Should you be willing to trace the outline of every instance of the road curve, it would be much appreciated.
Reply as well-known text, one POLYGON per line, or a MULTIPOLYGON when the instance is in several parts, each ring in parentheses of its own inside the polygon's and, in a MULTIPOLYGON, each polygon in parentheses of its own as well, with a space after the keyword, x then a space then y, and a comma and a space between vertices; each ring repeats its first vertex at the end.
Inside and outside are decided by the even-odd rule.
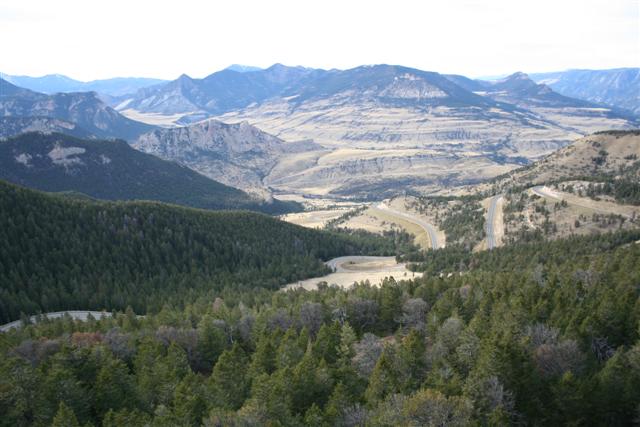
POLYGON ((502 197, 502 195, 497 195, 492 197, 488 210, 487 217, 485 225, 485 230, 487 237, 487 247, 489 250, 494 249, 497 245, 497 240, 495 234, 494 225, 497 203, 502 197))
POLYGON ((556 192, 550 191, 548 187, 539 185, 531 188, 534 194, 544 198, 548 198, 561 201, 563 200, 570 204, 594 211, 599 212, 605 214, 610 214, 619 215, 628 219, 632 217, 631 215, 619 212, 601 207, 581 203, 576 199, 579 197, 563 197, 560 192, 556 192))
POLYGON ((537 195, 541 197, 557 199, 557 200, 561 200, 562 199, 553 194, 547 191, 547 189, 543 186, 534 186, 533 188, 532 186, 532 191, 537 195))
MULTIPOLYGON (((85 311, 71 310, 69 311, 64 311, 45 313, 41 315, 42 318, 53 319, 62 318, 65 314, 69 314, 73 320, 77 320, 86 321, 90 313, 95 319, 100 319, 104 317, 111 317, 113 313, 101 311, 85 311)), ((0 326, 0 332, 6 332, 15 328, 19 328, 23 325, 22 320, 18 320, 0 326)), ((33 323, 37 322, 38 316, 30 316, 30 321, 33 323)))
MULTIPOLYGON (((354 263, 358 264, 362 263, 392 261, 395 263, 395 257, 367 256, 344 256, 342 257, 334 258, 324 263, 336 273, 352 272, 356 271, 342 266, 345 264, 354 263)), ((367 269, 368 272, 385 271, 393 270, 404 271, 404 264, 398 264, 394 267, 382 266, 379 268, 367 269)))
POLYGON ((439 248, 436 229, 432 225, 421 219, 403 212, 398 211, 385 204, 384 202, 380 202, 376 207, 376 208, 387 211, 408 221, 417 224, 427 232, 429 236, 432 248, 434 250, 439 248))

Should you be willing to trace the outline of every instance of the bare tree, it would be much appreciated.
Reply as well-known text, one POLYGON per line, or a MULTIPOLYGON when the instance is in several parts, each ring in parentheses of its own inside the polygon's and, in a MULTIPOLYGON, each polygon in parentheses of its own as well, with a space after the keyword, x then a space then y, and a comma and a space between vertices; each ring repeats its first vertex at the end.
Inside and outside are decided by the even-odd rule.
POLYGON ((368 418, 369 420, 369 412, 366 407, 365 407, 357 403, 353 405, 348 407, 343 410, 342 415, 336 424, 340 426, 349 427, 364 427, 367 423, 368 418))
POLYGON ((558 342, 559 330, 556 328, 548 326, 542 323, 536 323, 536 324, 528 326, 525 331, 525 336, 529 338, 529 344, 532 349, 534 349, 542 345, 553 345, 558 342))
POLYGON ((135 353, 135 348, 132 343, 130 334, 121 332, 118 328, 113 328, 106 333, 103 341, 116 357, 122 360, 129 360, 135 353))
POLYGON ((247 313, 242 315, 237 325, 238 333, 241 339, 245 342, 251 342, 252 338, 253 328, 255 323, 255 319, 254 315, 250 313, 247 313))
POLYGON ((450 352, 457 347, 459 338, 464 328, 463 322, 457 317, 451 317, 444 321, 437 334, 437 342, 444 347, 447 352, 450 352))
POLYGON ((357 371, 364 377, 368 378, 371 374, 384 348, 381 340, 373 334, 369 333, 365 333, 360 341, 354 344, 355 355, 352 361, 357 371))
POLYGON ((557 376, 569 371, 575 374, 580 372, 583 366, 584 360, 584 356, 580 350, 576 341, 572 340, 567 340, 554 344, 543 344, 536 348, 534 352, 534 361, 540 373, 545 377, 550 377, 557 376))
POLYGON ((321 303, 306 302, 301 305, 299 316, 300 328, 306 327, 309 332, 314 338, 322 325, 324 316, 323 313, 323 309, 321 303))
POLYGON ((362 330, 374 325, 377 321, 378 315, 378 305, 376 301, 368 299, 363 299, 356 297, 354 297, 349 299, 348 303, 347 316, 349 323, 357 329, 362 330))
POLYGON ((414 298, 406 300, 402 307, 402 315, 400 321, 402 325, 408 328, 414 328, 421 329, 424 327, 426 319, 426 315, 428 308, 428 304, 421 298, 414 298))
POLYGON ((58 340, 42 339, 35 341, 31 339, 27 339, 19 344, 19 345, 12 350, 13 354, 31 363, 31 365, 36 366, 50 356, 58 352, 60 348, 60 344, 58 340))
POLYGON ((270 331, 280 328, 283 332, 289 329, 292 324, 292 320, 286 310, 282 309, 278 309, 276 312, 271 315, 267 321, 267 326, 270 331))

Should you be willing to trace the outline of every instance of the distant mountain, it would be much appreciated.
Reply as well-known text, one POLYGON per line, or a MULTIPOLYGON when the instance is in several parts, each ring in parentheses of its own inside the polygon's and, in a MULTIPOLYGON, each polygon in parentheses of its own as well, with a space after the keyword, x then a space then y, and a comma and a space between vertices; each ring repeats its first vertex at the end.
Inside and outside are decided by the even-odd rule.
POLYGON ((99 99, 95 92, 59 93, 52 95, 42 94, 18 87, 0 78, 0 117, 36 118, 47 117, 73 123, 88 134, 104 138, 113 138, 132 139, 143 133, 153 129, 153 126, 131 120, 125 117, 99 99))
POLYGON ((517 72, 503 79, 489 83, 481 83, 487 95, 494 99, 518 105, 524 108, 529 107, 549 107, 556 108, 571 107, 582 108, 597 107, 597 105, 589 102, 568 97, 561 95, 545 84, 538 84, 531 79, 527 74, 521 72, 517 72))
POLYGON ((17 86, 29 89, 38 92, 49 94, 61 92, 85 92, 94 91, 112 97, 118 97, 124 95, 133 93, 142 88, 166 82, 165 80, 149 78, 125 77, 119 77, 85 82, 76 80, 60 74, 53 74, 40 77, 20 76, 16 76, 1 74, 2 78, 17 86))
POLYGON ((531 78, 537 82, 546 84, 556 91, 564 95, 597 103, 604 104, 628 110, 640 116, 640 68, 622 68, 606 70, 571 70, 560 72, 530 74, 531 78))
MULTIPOLYGON (((392 107, 397 106, 423 107, 430 106, 473 107, 487 108, 500 107, 496 102, 468 91, 454 83, 439 73, 423 71, 400 66, 388 65, 360 66, 346 71, 333 70, 322 73, 310 85, 306 85, 300 88, 294 102, 298 104, 308 100, 315 100, 335 97, 343 99, 350 103, 366 101, 375 102, 392 107)), ((502 108, 511 108, 505 104, 502 108)))
POLYGON ((21 185, 49 192, 79 192, 99 199, 118 200, 153 200, 206 209, 243 209, 273 213, 281 213, 297 208, 296 204, 273 201, 268 203, 256 200, 240 190, 222 184, 197 173, 186 167, 135 150, 123 141, 84 140, 61 134, 28 133, 0 142, 0 178, 21 185))
POLYGON ((228 68, 201 79, 193 79, 185 75, 172 82, 141 90, 119 109, 133 109, 144 112, 165 114, 194 113, 197 120, 201 119, 203 113, 214 115, 236 110, 277 97, 295 97, 294 103, 336 96, 346 96, 356 99, 376 100, 389 105, 443 105, 492 107, 498 105, 493 101, 468 92, 438 73, 428 72, 397 66, 382 65, 358 67, 350 70, 321 70, 298 67, 288 67, 278 64, 263 70, 239 72, 228 68))
POLYGON ((135 148, 162 158, 179 162, 211 178, 235 187, 263 194, 264 185, 263 180, 282 156, 323 149, 313 142, 298 142, 288 143, 245 122, 231 125, 214 120, 209 120, 180 128, 158 129, 140 136, 133 144, 135 148))
MULTIPOLYGON (((141 90, 117 107, 133 117, 164 115, 174 123, 189 124, 213 117, 225 123, 241 123, 245 121, 285 141, 314 141, 318 148, 281 155, 258 156, 269 159, 248 176, 238 171, 227 174, 219 172, 219 163, 204 166, 212 156, 211 150, 190 152, 186 158, 171 157, 226 183, 234 185, 225 174, 249 187, 261 184, 280 192, 374 198, 410 187, 429 191, 434 187, 455 183, 471 183, 503 173, 530 161, 538 159, 582 136, 602 129, 622 129, 636 126, 635 119, 605 106, 560 95, 547 86, 537 84, 520 72, 497 82, 485 82, 393 65, 362 66, 347 70, 321 70, 277 64, 264 70, 244 72, 222 70, 202 79, 194 79, 185 75, 172 82, 141 90)), ((184 131, 162 131, 160 139, 179 132, 181 141, 195 141, 201 138, 184 131)), ((224 160, 227 168, 234 162, 230 156, 224 160)))
POLYGON ((492 84, 488 81, 473 79, 461 75, 447 74, 445 77, 459 86, 469 91, 474 92, 483 91, 492 84))
POLYGON ((246 72, 259 71, 263 70, 262 68, 253 66, 236 64, 232 64, 232 65, 226 68, 226 70, 228 70, 240 72, 246 72))
POLYGON ((203 79, 194 79, 184 74, 176 80, 162 85, 158 85, 138 91, 131 99, 122 103, 119 109, 133 109, 147 113, 173 114, 180 113, 196 115, 194 121, 202 119, 202 112, 210 116, 241 108, 256 102, 261 102, 272 97, 295 91, 293 88, 299 87, 305 78, 322 72, 315 70, 298 67, 288 67, 278 64, 264 70, 240 72, 230 69, 219 71, 208 76, 203 79))
POLYGON ((446 185, 477 182, 540 158, 586 134, 603 129, 634 127, 636 123, 626 115, 600 105, 563 96, 519 73, 497 82, 476 81, 460 76, 447 76, 400 66, 374 65, 345 70, 316 71, 309 73, 280 94, 218 116, 224 122, 246 121, 285 140, 312 140, 326 148, 325 152, 289 156, 288 164, 274 168, 266 180, 273 187, 281 191, 374 198, 411 188, 427 191, 446 185))

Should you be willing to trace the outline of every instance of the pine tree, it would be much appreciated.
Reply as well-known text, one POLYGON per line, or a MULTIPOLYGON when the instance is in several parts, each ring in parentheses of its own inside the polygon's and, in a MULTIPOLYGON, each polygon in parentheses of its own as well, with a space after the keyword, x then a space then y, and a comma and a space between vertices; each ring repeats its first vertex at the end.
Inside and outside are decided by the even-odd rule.
POLYGON ((395 351, 393 350, 392 346, 387 345, 377 362, 373 371, 369 379, 369 384, 365 392, 365 396, 368 402, 375 404, 384 399, 387 395, 398 392, 400 389, 395 351))
POLYGON ((57 412, 53 419, 51 426, 54 427, 80 427, 80 425, 73 410, 67 406, 64 402, 61 401, 57 412))
POLYGON ((103 365, 98 373, 94 390, 95 394, 95 406, 99 414, 105 414, 109 409, 118 410, 124 408, 130 408, 136 405, 134 397, 134 386, 126 365, 121 360, 113 359, 103 365))
POLYGON ((246 373, 248 362, 245 353, 237 342, 230 350, 226 350, 219 358, 208 381, 208 386, 211 392, 212 400, 213 405, 222 408, 236 410, 241 407, 248 393, 249 382, 246 373))
POLYGON ((399 360, 402 371, 402 389, 404 393, 410 393, 418 389, 423 382, 426 372, 426 349, 424 335, 416 329, 412 329, 402 342, 399 353, 399 360))

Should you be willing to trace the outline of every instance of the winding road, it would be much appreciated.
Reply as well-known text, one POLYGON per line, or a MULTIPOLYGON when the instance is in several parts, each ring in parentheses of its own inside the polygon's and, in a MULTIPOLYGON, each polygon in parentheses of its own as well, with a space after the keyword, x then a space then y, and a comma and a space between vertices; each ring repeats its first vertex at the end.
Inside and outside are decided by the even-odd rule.
POLYGON ((561 201, 565 201, 570 204, 601 213, 619 215, 629 219, 633 216, 619 210, 606 208, 603 204, 596 201, 592 201, 588 199, 584 202, 580 200, 580 197, 570 194, 564 194, 558 191, 552 190, 545 186, 535 186, 531 188, 533 193, 541 197, 561 201))
POLYGON ((402 271, 406 270, 404 264, 398 264, 397 265, 394 257, 366 256, 344 256, 329 260, 325 264, 335 272, 337 273, 352 272, 362 270, 359 268, 349 268, 348 265, 358 264, 366 267, 366 271, 374 272, 381 271, 388 271, 393 270, 402 271), (396 264, 392 268, 387 264, 396 264), (377 267, 375 263, 379 264, 377 267))
POLYGON ((496 218, 496 209, 498 203, 502 197, 502 195, 497 195, 492 197, 488 210, 486 223, 485 226, 485 230, 487 238, 487 248, 490 250, 495 248, 498 244, 498 240, 496 236, 495 224, 496 218))
MULTIPOLYGON (((99 320, 104 317, 112 317, 112 312, 94 311, 84 311, 72 310, 70 311, 64 311, 45 313, 41 315, 42 318, 53 319, 62 318, 65 314, 69 314, 73 320, 77 320, 86 321, 90 313, 95 319, 99 320)), ((6 332, 12 329, 22 327, 22 320, 18 320, 0 326, 0 332, 6 332)), ((37 322, 38 316, 30 316, 30 321, 33 323, 37 322)))
POLYGON ((417 225, 424 229, 428 233, 431 244, 433 250, 438 249, 439 247, 436 230, 432 225, 421 219, 412 215, 396 210, 387 205, 383 202, 381 202, 375 207, 377 208, 391 213, 417 225))

